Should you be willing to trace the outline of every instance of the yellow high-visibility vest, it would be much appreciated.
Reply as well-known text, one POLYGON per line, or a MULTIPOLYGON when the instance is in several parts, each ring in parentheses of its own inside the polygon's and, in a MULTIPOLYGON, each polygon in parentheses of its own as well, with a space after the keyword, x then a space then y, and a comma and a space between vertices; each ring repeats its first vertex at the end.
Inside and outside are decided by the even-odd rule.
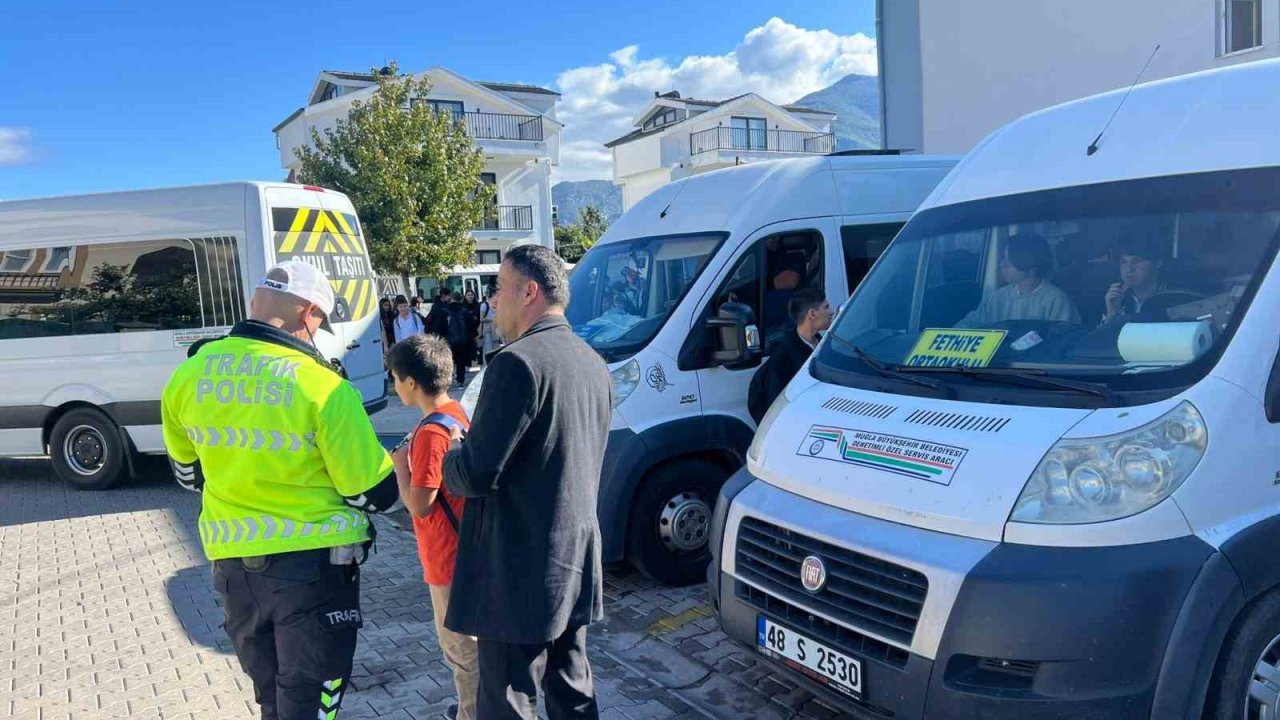
POLYGON ((359 497, 394 471, 392 461, 378 440, 357 390, 292 337, 261 324, 250 337, 232 335, 207 344, 175 370, 162 397, 163 436, 169 456, 187 466, 199 461, 204 477, 199 532, 206 555, 211 559, 237 558, 360 543, 369 538, 369 521, 365 513, 348 506, 343 497, 359 497))

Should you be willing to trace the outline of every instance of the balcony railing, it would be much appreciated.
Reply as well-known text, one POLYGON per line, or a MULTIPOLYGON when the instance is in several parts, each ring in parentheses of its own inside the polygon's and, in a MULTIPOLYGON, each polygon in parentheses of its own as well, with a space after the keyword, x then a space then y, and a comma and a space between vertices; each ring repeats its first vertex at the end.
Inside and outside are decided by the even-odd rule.
POLYGON ((472 112, 465 113, 453 113, 455 120, 463 123, 469 136, 475 139, 531 141, 544 141, 542 116, 472 112))
POLYGON ((782 130, 753 129, 721 126, 690 134, 690 155, 719 150, 730 150, 734 151, 827 154, 835 151, 835 134, 782 130))
POLYGON ((498 205, 491 208, 487 213, 485 219, 477 229, 482 230, 515 231, 533 231, 533 223, 532 206, 527 205, 515 206, 498 205))

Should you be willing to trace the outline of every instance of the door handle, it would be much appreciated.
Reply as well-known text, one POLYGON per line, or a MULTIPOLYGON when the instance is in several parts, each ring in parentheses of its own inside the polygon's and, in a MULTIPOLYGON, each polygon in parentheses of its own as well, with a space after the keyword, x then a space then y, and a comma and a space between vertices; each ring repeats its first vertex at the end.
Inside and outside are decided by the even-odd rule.
POLYGON ((353 350, 359 348, 362 344, 358 341, 353 341, 346 346, 346 350, 353 350))

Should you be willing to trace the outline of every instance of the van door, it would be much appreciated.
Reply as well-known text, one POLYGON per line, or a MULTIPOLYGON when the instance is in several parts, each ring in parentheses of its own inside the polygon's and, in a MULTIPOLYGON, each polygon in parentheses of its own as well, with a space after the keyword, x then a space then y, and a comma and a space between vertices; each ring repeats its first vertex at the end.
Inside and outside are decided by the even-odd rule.
POLYGON ((333 285, 336 303, 330 322, 333 332, 320 331, 315 338, 316 346, 326 358, 339 360, 345 368, 348 378, 360 392, 366 405, 385 397, 385 388, 378 312, 377 279, 372 270, 360 224, 350 203, 342 194, 299 188, 270 188, 266 189, 267 217, 272 240, 268 249, 268 261, 299 260, 323 269, 333 285))
MULTIPOLYGON (((798 289, 815 286, 843 293, 842 263, 829 261, 832 251, 839 252, 838 229, 834 218, 820 218, 773 224, 755 234, 739 248, 738 255, 729 262, 691 330, 691 339, 709 343, 709 335, 703 324, 726 302, 743 302, 754 310, 763 341, 765 355, 790 332, 794 332, 794 326, 787 314, 787 304, 798 289)), ((757 368, 730 369, 701 362, 697 373, 704 414, 730 415, 754 428, 754 423, 747 410, 747 395, 750 382, 757 368)))

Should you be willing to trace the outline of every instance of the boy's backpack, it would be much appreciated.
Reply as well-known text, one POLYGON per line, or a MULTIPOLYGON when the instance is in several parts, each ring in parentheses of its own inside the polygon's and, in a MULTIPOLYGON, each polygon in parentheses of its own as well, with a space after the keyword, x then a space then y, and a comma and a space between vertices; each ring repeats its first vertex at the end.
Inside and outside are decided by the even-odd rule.
MULTIPOLYGON (((451 435, 454 428, 458 429, 465 438, 467 431, 460 421, 451 415, 441 412, 435 412, 425 417, 419 424, 419 428, 428 424, 433 424, 442 428, 451 435)), ((459 533, 460 523, 442 486, 437 495, 437 504, 444 513, 450 525, 454 529, 455 533, 459 533)))
POLYGON ((448 315, 447 326, 448 336, 447 338, 450 345, 457 346, 465 345, 470 339, 469 329, 466 314, 466 309, 460 306, 456 308, 451 308, 447 310, 448 315))

